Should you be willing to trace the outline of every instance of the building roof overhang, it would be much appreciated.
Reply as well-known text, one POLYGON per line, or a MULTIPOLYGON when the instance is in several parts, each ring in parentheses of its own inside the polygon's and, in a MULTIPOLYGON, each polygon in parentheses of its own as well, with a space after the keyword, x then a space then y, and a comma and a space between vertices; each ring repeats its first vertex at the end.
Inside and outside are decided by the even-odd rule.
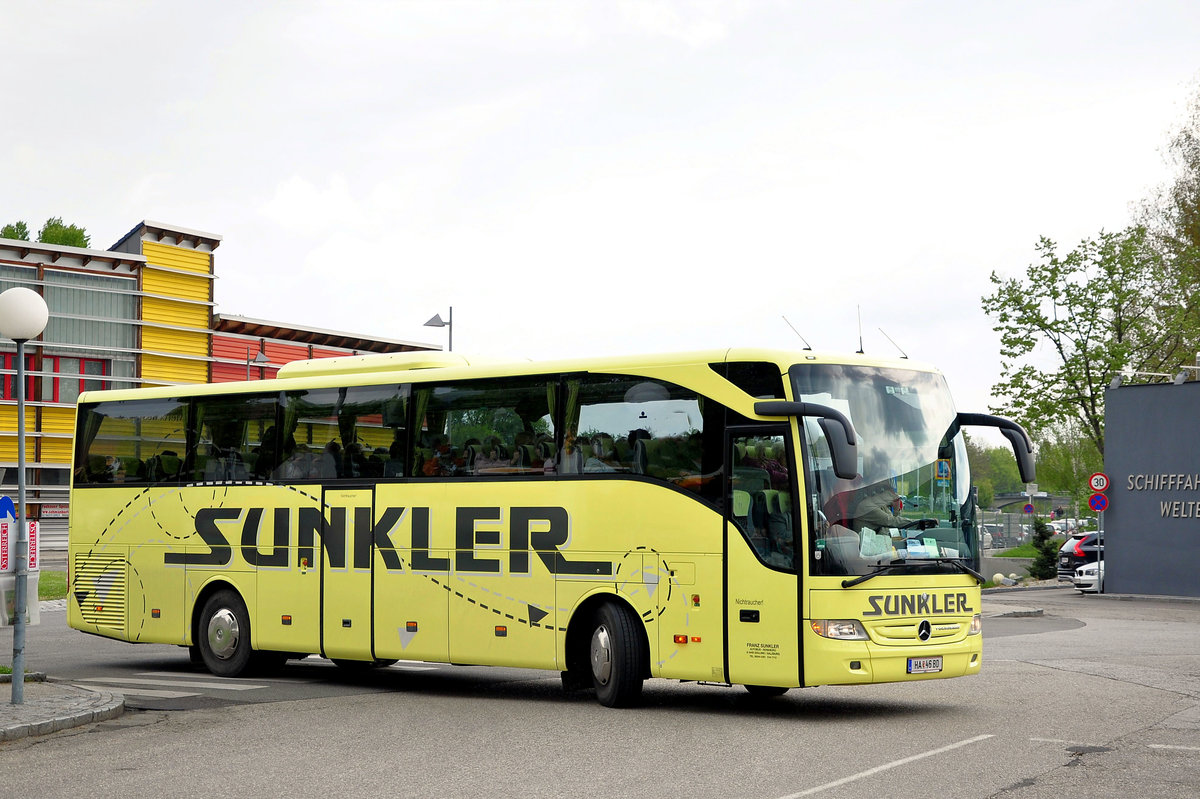
POLYGON ((289 341, 301 344, 332 347, 365 352, 398 352, 422 350, 439 350, 440 346, 417 342, 376 338, 358 334, 311 327, 303 327, 293 324, 220 314, 214 314, 214 329, 216 333, 289 341))

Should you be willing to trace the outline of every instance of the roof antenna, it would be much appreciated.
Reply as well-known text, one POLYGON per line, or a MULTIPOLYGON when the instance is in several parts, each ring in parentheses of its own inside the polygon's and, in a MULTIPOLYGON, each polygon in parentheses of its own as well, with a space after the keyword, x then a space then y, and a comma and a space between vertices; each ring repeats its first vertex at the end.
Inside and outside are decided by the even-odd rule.
POLYGON ((811 345, 807 341, 791 323, 787 320, 786 316, 781 317, 785 322, 802 341, 805 345, 804 350, 811 351, 812 349, 811 345))
POLYGON ((899 346, 882 328, 878 328, 880 333, 884 335, 900 353, 903 359, 908 359, 907 355, 899 346))
POLYGON ((856 354, 864 354, 862 332, 861 305, 856 306, 858 315, 859 346, 856 354))

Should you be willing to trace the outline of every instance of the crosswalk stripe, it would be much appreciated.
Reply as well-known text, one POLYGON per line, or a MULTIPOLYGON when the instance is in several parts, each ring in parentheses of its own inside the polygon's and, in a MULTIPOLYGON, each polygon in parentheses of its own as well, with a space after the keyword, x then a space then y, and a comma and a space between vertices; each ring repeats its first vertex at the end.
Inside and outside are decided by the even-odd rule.
MULTIPOLYGON (((205 673, 157 672, 138 672, 137 677, 181 679, 192 680, 203 683, 207 686, 217 687, 234 686, 245 684, 245 680, 238 678, 225 678, 205 673)), ((268 683, 277 682, 290 684, 303 681, 291 679, 267 679, 258 679, 254 681, 268 683)), ((267 687, 259 685, 255 687, 267 687)))
MULTIPOLYGON (((114 686, 114 690, 122 694, 136 696, 144 696, 153 698, 174 699, 200 696, 195 693, 159 690, 121 687, 114 686)), ((80 686, 78 687, 94 687, 94 686, 80 686)))
POLYGON ((208 682, 177 680, 165 680, 134 678, 106 677, 102 678, 89 678, 80 681, 85 682, 98 682, 107 684, 130 685, 154 685, 184 688, 193 688, 227 690, 240 691, 266 688, 266 685, 244 684, 223 684, 208 682))

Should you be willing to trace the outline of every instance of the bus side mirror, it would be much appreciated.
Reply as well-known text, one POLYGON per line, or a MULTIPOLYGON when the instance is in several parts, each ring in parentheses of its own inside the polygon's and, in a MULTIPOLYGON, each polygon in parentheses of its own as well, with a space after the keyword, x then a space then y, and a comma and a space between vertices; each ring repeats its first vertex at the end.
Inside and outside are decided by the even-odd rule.
POLYGON ((986 414, 958 413, 958 426, 987 426, 999 428, 1000 432, 1011 443, 1017 462, 1020 478, 1023 483, 1031 483, 1036 481, 1032 442, 1026 432, 1019 424, 1007 419, 986 414))
POLYGON ((754 403, 755 414, 766 416, 789 416, 817 418, 820 426, 830 447, 830 453, 834 472, 837 477, 843 479, 853 479, 858 476, 857 436, 852 424, 846 416, 834 408, 814 403, 767 400, 754 403))

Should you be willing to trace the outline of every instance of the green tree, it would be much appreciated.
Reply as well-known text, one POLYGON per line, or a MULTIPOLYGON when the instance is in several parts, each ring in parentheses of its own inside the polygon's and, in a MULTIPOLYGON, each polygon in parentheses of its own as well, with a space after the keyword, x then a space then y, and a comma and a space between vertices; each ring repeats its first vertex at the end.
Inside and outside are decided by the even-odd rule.
POLYGON ((0 230, 0 238, 14 239, 28 241, 30 236, 29 229, 24 221, 17 221, 17 222, 5 225, 0 230))
POLYGON ((1055 494, 1067 494, 1083 505, 1091 490, 1086 481, 1090 475, 1103 469, 1103 459, 1075 426, 1060 426, 1052 427, 1043 433, 1038 442, 1037 467, 1038 483, 1041 488, 1055 494))
POLYGON ((1038 580, 1054 578, 1057 574, 1057 558, 1059 546, 1059 542, 1053 538, 1053 529, 1042 518, 1036 518, 1034 524, 1034 530, 1033 545, 1037 553, 1028 570, 1031 577, 1038 580))
POLYGON ((1015 417, 1037 438, 1057 427, 1075 427, 1100 457, 1104 450, 1103 412, 1104 390, 1113 376, 1125 370, 1174 373, 1182 362, 1191 359, 1200 340, 1200 313, 1191 297, 1191 279, 1176 260, 1156 247, 1144 227, 1136 226, 1117 233, 1103 232, 1062 256, 1054 241, 1044 237, 1037 244, 1039 259, 1028 266, 1024 278, 1002 278, 994 272, 990 276, 996 292, 983 298, 983 310, 996 321, 994 329, 1001 334, 1002 380, 993 387, 993 395, 1006 398, 997 411, 1015 417))
POLYGON ((1016 492, 1022 489, 1017 467, 1011 449, 1000 446, 991 447, 981 444, 967 436, 966 446, 971 469, 972 482, 979 490, 978 504, 983 508, 992 508, 996 493, 1016 492))
POLYGON ((90 239, 84 228, 73 225, 66 225, 60 217, 53 217, 48 219, 41 229, 38 234, 38 241, 42 243, 53 244, 86 248, 90 245, 90 239))
POLYGON ((1193 256, 1200 250, 1200 84, 1197 84, 1190 99, 1184 119, 1171 134, 1166 151, 1166 159, 1174 174, 1170 182, 1156 191, 1142 206, 1141 220, 1159 236, 1165 248, 1177 254, 1193 256))

